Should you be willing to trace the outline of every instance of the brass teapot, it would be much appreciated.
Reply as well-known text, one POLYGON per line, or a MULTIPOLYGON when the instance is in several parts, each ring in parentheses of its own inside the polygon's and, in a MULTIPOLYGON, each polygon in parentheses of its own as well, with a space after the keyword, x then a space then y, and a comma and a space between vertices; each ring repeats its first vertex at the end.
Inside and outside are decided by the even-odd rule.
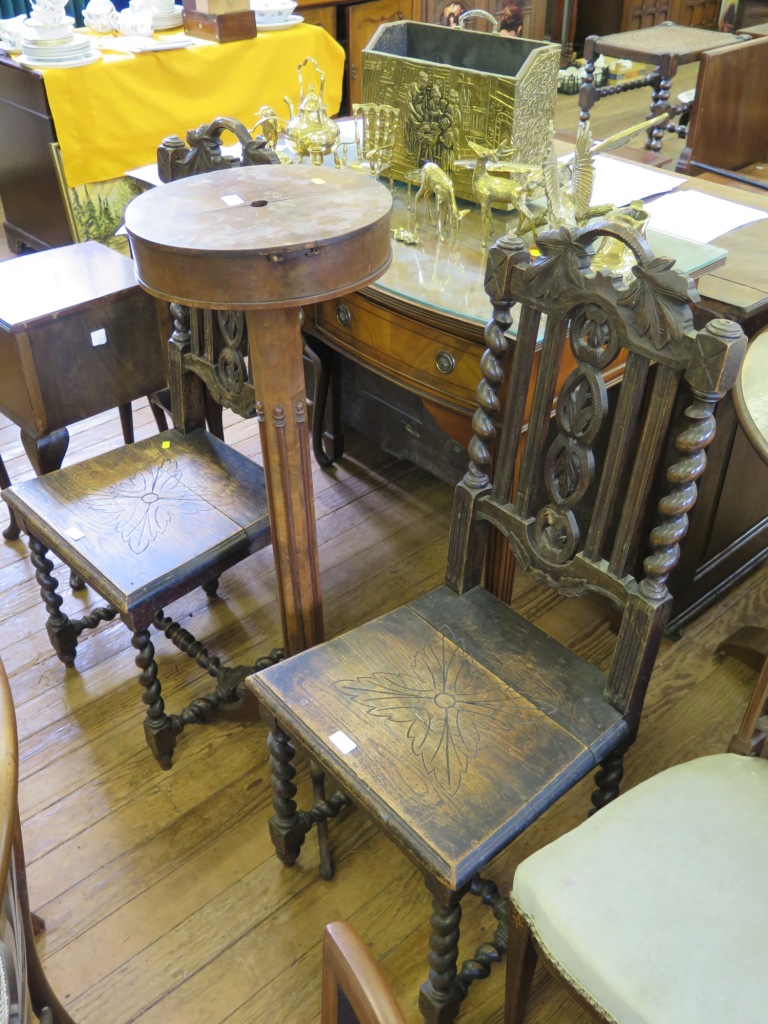
POLYGON ((295 150, 299 164, 305 156, 309 156, 314 165, 321 165, 326 155, 333 154, 335 166, 340 167, 338 152, 340 137, 340 130, 337 124, 328 116, 323 99, 325 75, 313 57, 307 57, 298 67, 298 73, 300 96, 298 112, 289 97, 284 97, 289 109, 290 119, 285 130, 285 137, 295 150), (301 70, 309 63, 313 64, 319 78, 319 92, 311 81, 305 93, 301 70))

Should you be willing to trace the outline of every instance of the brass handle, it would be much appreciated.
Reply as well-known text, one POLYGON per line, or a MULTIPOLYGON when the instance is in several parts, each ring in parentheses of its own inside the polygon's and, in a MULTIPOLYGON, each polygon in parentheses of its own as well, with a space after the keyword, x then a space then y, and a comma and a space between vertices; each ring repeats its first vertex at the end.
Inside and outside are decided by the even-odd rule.
POLYGON ((435 364, 438 371, 443 374, 450 374, 455 369, 456 363, 455 358, 449 351, 440 351, 435 358, 435 364))
POLYGON ((338 323, 345 328, 350 326, 352 317, 349 308, 344 305, 340 304, 337 308, 336 314, 338 323))

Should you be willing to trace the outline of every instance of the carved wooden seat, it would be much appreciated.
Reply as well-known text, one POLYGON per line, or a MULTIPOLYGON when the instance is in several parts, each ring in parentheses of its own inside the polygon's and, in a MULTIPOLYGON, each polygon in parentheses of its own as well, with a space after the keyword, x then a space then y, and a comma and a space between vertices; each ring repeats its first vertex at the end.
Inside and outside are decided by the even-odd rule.
POLYGON ((192 635, 163 614, 163 607, 202 584, 211 597, 215 596, 219 574, 271 541, 262 468, 204 430, 203 379, 217 401, 239 410, 253 405, 253 393, 239 348, 239 339, 232 335, 214 363, 212 324, 201 315, 189 322, 189 309, 172 305, 175 329, 169 348, 175 429, 12 487, 2 494, 28 533, 32 559, 48 614, 47 631, 57 655, 65 665, 73 665, 81 632, 119 615, 132 631, 146 711, 145 732, 148 745, 163 767, 170 767, 177 735, 190 723, 204 721, 220 705, 241 699, 240 684, 252 667, 225 669, 192 635), (177 714, 166 714, 149 629, 152 623, 215 678, 216 688, 177 714), (70 619, 64 612, 47 551, 51 550, 109 603, 78 619, 70 619))
POLYGON ((426 1021, 452 1021, 473 980, 486 976, 506 947, 506 906, 492 882, 481 877, 482 869, 551 804, 596 767, 595 808, 617 797, 624 755, 636 735, 645 693, 671 601, 665 581, 674 567, 715 427, 714 406, 734 381, 746 344, 738 325, 718 320, 697 333, 692 328, 693 287, 629 228, 606 224, 539 235, 536 260, 517 238, 503 238, 489 253, 485 283, 492 305, 466 476, 457 487, 445 585, 399 609, 254 675, 249 683, 269 724, 275 811, 270 827, 278 856, 289 866, 296 861, 306 833, 317 823, 324 876, 332 875, 326 822, 351 801, 376 821, 421 869, 433 901, 428 977, 419 1001, 426 1021), (611 666, 603 673, 549 637, 483 588, 483 564, 491 525, 506 538, 517 561, 563 595, 598 594, 613 606, 620 624, 611 666), (495 935, 457 970, 461 899, 468 892, 478 896, 496 916, 495 935), (605 233, 629 245, 637 261, 631 286, 617 285, 607 272, 591 269, 591 246, 605 233), (296 808, 294 742, 313 762, 316 802, 308 812, 296 808), (626 355, 624 380, 609 398, 602 374, 626 355), (557 373, 567 345, 578 363, 555 398, 557 373), (643 574, 633 575, 655 518, 643 574), (526 397, 534 384, 528 431, 523 433, 526 397), (500 425, 493 483, 489 478, 493 443, 500 425), (323 772, 339 786, 324 796, 323 772))

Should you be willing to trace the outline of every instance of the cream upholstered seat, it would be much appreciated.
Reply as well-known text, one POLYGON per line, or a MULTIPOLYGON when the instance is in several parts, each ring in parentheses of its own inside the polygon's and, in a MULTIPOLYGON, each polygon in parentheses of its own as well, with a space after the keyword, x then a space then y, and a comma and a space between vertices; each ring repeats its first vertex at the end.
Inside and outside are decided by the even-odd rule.
POLYGON ((768 763, 761 758, 719 753, 670 768, 631 790, 570 833, 526 859, 516 871, 512 901, 531 929, 535 944, 556 969, 589 1003, 596 1004, 606 1019, 628 1024, 756 1024, 765 1020, 764 987, 765 954, 762 918, 756 911, 765 879, 765 841, 768 836, 768 763))

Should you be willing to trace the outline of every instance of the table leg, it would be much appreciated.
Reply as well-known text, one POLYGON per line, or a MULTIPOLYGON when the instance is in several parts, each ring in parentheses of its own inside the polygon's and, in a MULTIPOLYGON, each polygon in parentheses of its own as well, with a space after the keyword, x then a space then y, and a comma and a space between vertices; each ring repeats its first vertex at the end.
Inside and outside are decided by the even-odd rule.
POLYGON ((302 356, 303 349, 298 308, 294 308, 250 310, 246 313, 251 367, 256 395, 266 484, 268 493, 280 612, 286 654, 293 654, 323 640, 323 623, 306 398, 302 356))
POLYGON ((65 427, 39 438, 22 428, 20 432, 23 447, 37 475, 41 476, 61 468, 69 443, 69 434, 65 427))

